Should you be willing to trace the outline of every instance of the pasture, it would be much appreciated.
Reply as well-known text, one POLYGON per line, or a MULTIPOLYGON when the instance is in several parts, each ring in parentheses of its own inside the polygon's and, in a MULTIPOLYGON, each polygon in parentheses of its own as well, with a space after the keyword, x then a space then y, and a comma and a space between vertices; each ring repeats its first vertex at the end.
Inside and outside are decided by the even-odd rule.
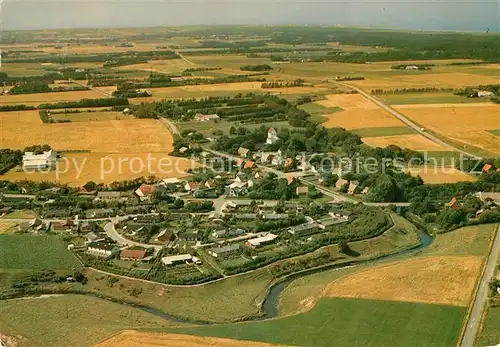
POLYGON ((267 321, 173 329, 168 330, 175 333, 259 341, 288 345, 301 346, 331 346, 333 340, 339 346, 451 346, 456 344, 466 309, 462 307, 372 300, 337 298, 322 298, 312 310, 293 316, 267 321))
POLYGON ((328 297, 360 298, 364 299, 427 303, 432 304, 451 305, 468 307, 474 287, 482 265, 482 257, 467 257, 436 257, 422 257, 383 266, 354 273, 331 283, 325 291, 324 295, 328 297))
POLYGON ((482 325, 481 330, 477 339, 477 346, 493 346, 500 341, 500 330, 498 327, 500 320, 500 307, 491 305, 487 308, 487 312, 482 325))
POLYGON ((187 335, 163 333, 127 330, 119 333, 106 340, 95 345, 95 347, 134 347, 151 346, 153 345, 159 347, 185 347, 189 346, 194 347, 206 347, 210 346, 225 347, 269 347, 277 345, 260 342, 225 339, 221 338, 204 337, 187 335))
POLYGON ((38 270, 51 269, 56 270, 71 269, 76 267, 80 267, 80 264, 70 251, 68 251, 64 242, 58 236, 43 236, 21 235, 0 235, 0 268, 7 269, 34 269, 38 270))
POLYGON ((45 297, 20 300, 9 300, 0 302, 0 330, 6 334, 22 337, 28 346, 45 346, 64 347, 69 346, 82 347, 92 345, 107 337, 124 329, 139 328, 161 328, 170 327, 178 324, 153 315, 135 308, 104 300, 80 295, 62 295, 64 296, 45 297))
POLYGON ((477 103, 479 104, 442 104, 408 105, 394 107, 399 111, 425 128, 466 145, 475 146, 487 151, 491 153, 500 154, 500 138, 487 131, 498 129, 500 116, 500 105, 477 103))
POLYGON ((418 151, 442 151, 448 148, 434 142, 420 134, 410 134, 408 135, 385 136, 377 137, 366 137, 361 140, 366 144, 373 147, 380 147, 384 148, 390 145, 395 145, 401 148, 407 148, 412 149, 418 151))

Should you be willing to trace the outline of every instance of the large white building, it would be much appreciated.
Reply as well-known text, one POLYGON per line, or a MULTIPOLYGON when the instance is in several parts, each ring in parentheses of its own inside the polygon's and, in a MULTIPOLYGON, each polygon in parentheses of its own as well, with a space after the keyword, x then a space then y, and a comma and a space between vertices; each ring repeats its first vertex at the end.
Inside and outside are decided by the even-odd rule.
POLYGON ((32 152, 25 152, 23 156, 23 169, 30 170, 41 170, 51 168, 56 163, 57 159, 57 153, 52 150, 48 150, 50 151, 45 151, 41 154, 35 154, 32 152))

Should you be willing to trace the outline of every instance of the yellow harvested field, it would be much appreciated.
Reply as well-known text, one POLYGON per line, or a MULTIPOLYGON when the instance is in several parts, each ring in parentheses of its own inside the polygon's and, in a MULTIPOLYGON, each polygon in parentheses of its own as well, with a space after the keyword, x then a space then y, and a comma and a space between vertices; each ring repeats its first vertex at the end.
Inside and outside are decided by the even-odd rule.
POLYGON ((391 127, 404 126, 404 124, 390 114, 359 94, 334 94, 326 95, 327 99, 316 102, 325 107, 339 107, 345 110, 327 116, 328 120, 322 124, 328 128, 334 128, 341 127, 349 130, 361 128, 380 127, 391 127))
POLYGON ((114 181, 153 175, 161 178, 186 176, 185 170, 192 167, 192 162, 187 159, 169 157, 168 153, 173 150, 173 138, 167 127, 160 120, 148 119, 112 120, 50 124, 42 124, 37 111, 21 111, 0 113, 0 122, 1 130, 0 147, 5 148, 21 149, 34 144, 49 144, 56 150, 81 150, 89 152, 65 154, 58 164, 58 170, 45 173, 41 172, 29 173, 12 170, 4 175, 4 179, 15 180, 29 179, 34 180, 55 180, 77 186, 84 184, 91 180, 98 182, 109 183, 114 181))
POLYGON ((348 83, 368 90, 375 89, 390 89, 413 88, 431 87, 440 88, 457 88, 476 85, 497 84, 498 82, 498 77, 465 73, 421 73, 415 74, 409 71, 408 74, 401 74, 387 75, 387 77, 381 77, 369 78, 365 80, 349 81, 348 83))
POLYGON ((162 73, 181 73, 186 69, 195 67, 191 64, 181 59, 173 59, 171 60, 159 60, 153 61, 146 63, 121 66, 116 69, 121 70, 136 70, 151 71, 162 73))
POLYGON ((479 275, 482 266, 483 258, 478 256, 431 256, 403 261, 357 272, 334 281, 326 289, 324 295, 331 297, 340 297, 425 303, 451 305, 467 307, 471 299, 476 281, 479 275))
POLYGON ((465 144, 482 148, 493 153, 500 154, 500 138, 486 131, 500 129, 500 105, 488 104, 461 104, 457 105, 453 104, 447 104, 440 107, 435 105, 421 105, 395 106, 396 109, 422 126, 433 131, 465 144))
POLYGON ((61 92, 43 93, 31 94, 9 95, 0 96, 0 105, 9 105, 22 104, 36 106, 46 103, 54 103, 68 101, 77 101, 83 99, 93 99, 102 98, 106 97, 102 94, 91 90, 85 91, 73 91, 61 92))
POLYGON ((206 347, 210 346, 215 347, 269 347, 278 345, 260 342, 237 340, 222 338, 206 337, 187 335, 148 332, 125 330, 100 343, 96 344, 95 347, 140 347, 145 346, 168 347, 206 347))
POLYGON ((325 100, 315 102, 325 107, 339 107, 345 110, 348 110, 356 108, 369 109, 377 109, 378 106, 359 94, 333 94, 325 96, 328 98, 325 100))
POLYGON ((419 176, 423 179, 425 184, 441 184, 463 182, 472 182, 477 180, 476 177, 467 174, 459 170, 452 167, 433 167, 430 164, 428 168, 420 167, 405 168, 404 171, 414 176, 419 176))
POLYGON ((14 232, 15 230, 15 226, 18 224, 14 222, 2 221, 0 221, 0 234, 9 234, 14 232))
POLYGON ((440 144, 434 142, 420 134, 409 134, 407 135, 386 136, 378 137, 373 137, 361 138, 364 143, 373 147, 386 147, 390 145, 395 145, 401 148, 405 148, 412 149, 418 151, 443 151, 448 149, 440 144))

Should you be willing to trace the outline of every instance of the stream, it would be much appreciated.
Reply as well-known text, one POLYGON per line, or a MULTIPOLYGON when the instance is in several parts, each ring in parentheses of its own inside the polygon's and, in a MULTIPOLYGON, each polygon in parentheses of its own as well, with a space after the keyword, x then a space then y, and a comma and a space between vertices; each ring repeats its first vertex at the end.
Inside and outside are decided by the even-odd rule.
MULTIPOLYGON (((349 267, 358 266, 370 263, 375 264, 393 258, 406 255, 416 254, 432 244, 434 238, 423 232, 419 232, 421 241, 420 245, 407 249, 380 257, 376 259, 372 259, 357 261, 355 260, 339 264, 333 264, 321 267, 303 270, 303 271, 289 275, 271 286, 268 291, 261 308, 261 315, 242 319, 238 321, 259 321, 279 317, 278 303, 280 295, 291 282, 298 278, 320 272, 332 270, 338 270, 349 267)), ((150 307, 125 303, 108 298, 104 298, 122 305, 129 306, 168 320, 180 323, 203 325, 220 324, 209 322, 185 319, 174 315, 168 314, 150 307)), ((104 299, 91 293, 72 293, 71 294, 84 295, 104 299)), ((37 297, 50 297, 54 295, 41 295, 37 297)))

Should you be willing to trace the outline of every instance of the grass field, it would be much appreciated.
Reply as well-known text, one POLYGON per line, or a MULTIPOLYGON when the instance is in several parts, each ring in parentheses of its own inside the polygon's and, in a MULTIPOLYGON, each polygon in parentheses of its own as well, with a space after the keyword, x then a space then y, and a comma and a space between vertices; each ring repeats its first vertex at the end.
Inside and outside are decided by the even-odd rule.
POLYGON ((390 145, 395 145, 401 148, 407 148, 412 149, 418 151, 441 151, 447 149, 443 146, 434 142, 420 134, 410 134, 406 135, 387 136, 375 137, 366 137, 361 139, 364 143, 373 147, 380 147, 384 148, 390 145))
POLYGON ((207 337, 202 337, 189 335, 171 334, 160 333, 140 331, 134 331, 126 330, 114 336, 109 339, 95 345, 95 347, 138 347, 147 346, 168 347, 226 347, 268 347, 275 346, 277 345, 260 342, 236 340, 207 337))
POLYGON ((419 175, 423 179, 425 184, 440 184, 462 182, 472 182, 477 180, 477 178, 452 167, 435 166, 437 167, 427 167, 429 168, 421 167, 413 167, 405 169, 404 171, 414 176, 419 175))
POLYGON ((493 130, 489 130, 487 131, 494 135, 498 137, 500 137, 500 129, 497 129, 493 130))
POLYGON ((44 103, 54 103, 68 101, 77 101, 83 99, 92 99, 101 98, 105 97, 101 94, 91 90, 87 90, 85 91, 76 91, 56 92, 48 93, 28 94, 12 95, 0 96, 0 105, 11 105, 20 104, 37 106, 44 103))
POLYGON ((495 307, 489 306, 484 322, 476 342, 476 346, 493 346, 497 344, 500 340, 500 331, 499 327, 500 317, 500 307, 495 307))
POLYGON ((35 218, 38 216, 37 215, 34 211, 30 210, 17 210, 15 211, 10 213, 2 217, 4 219, 28 219, 35 218))
POLYGON ((256 315, 259 311, 260 303, 264 298, 266 289, 272 280, 272 276, 266 269, 226 279, 222 281, 200 286, 184 287, 178 287, 158 284, 144 283, 137 280, 121 279, 111 288, 107 285, 108 281, 101 279, 104 275, 87 269, 88 284, 84 288, 115 297, 129 300, 134 299, 129 295, 129 290, 142 288, 142 293, 138 298, 139 303, 150 306, 173 315, 194 320, 205 320, 219 322, 228 322, 242 317, 256 315), (124 287, 120 288, 122 283, 124 287))
POLYGON ((421 257, 354 273, 331 283, 325 291, 324 296, 339 297, 426 303, 433 304, 451 305, 467 307, 470 301, 473 290, 482 265, 482 258, 476 256, 464 257, 454 256, 438 257, 421 257))
POLYGON ((342 108, 341 108, 337 106, 332 107, 328 107, 324 106, 319 103, 315 102, 304 104, 298 106, 298 108, 303 110, 313 116, 323 116, 327 114, 333 114, 333 113, 342 111, 342 108))
POLYGON ((0 331, 5 334, 23 337, 21 346, 57 346, 64 347, 69 346, 82 347, 92 345, 107 337, 124 329, 143 328, 156 328, 173 326, 177 324, 137 309, 95 298, 78 295, 66 295, 64 296, 18 300, 0 301, 0 331))
POLYGON ((52 114, 51 118, 56 121, 68 120, 72 122, 102 121, 107 120, 128 120, 135 118, 131 115, 126 115, 121 112, 105 111, 100 112, 88 112, 70 113, 52 114))
POLYGON ((338 298, 325 298, 320 300, 314 309, 298 315, 268 321, 234 324, 227 324, 203 327, 175 329, 171 332, 208 336, 260 341, 289 345, 310 346, 332 346, 333 340, 335 346, 451 346, 456 344, 466 308, 459 307, 409 303, 338 298))
POLYGON ((402 135, 415 134, 414 130, 408 127, 401 126, 399 127, 381 127, 365 128, 353 129, 352 132, 358 135, 363 138, 375 137, 394 136, 402 135))
POLYGON ((34 269, 38 270, 49 269, 70 269, 81 266, 80 264, 70 251, 68 251, 63 241, 58 236, 42 236, 20 235, 0 235, 0 268, 7 269, 34 269))
POLYGON ((396 106, 396 109, 425 128, 466 145, 475 146, 493 153, 500 154, 500 138, 487 130, 497 130, 499 126, 500 105, 477 103, 479 104, 437 104, 396 106))
POLYGON ((31 173, 17 172, 14 168, 3 177, 10 180, 58 180, 63 183, 79 186, 91 180, 97 182, 109 183, 114 181, 153 175, 161 178, 166 177, 177 177, 186 175, 184 171, 192 165, 191 161, 187 159, 169 157, 168 153, 173 149, 173 138, 167 127, 159 120, 147 119, 111 120, 50 124, 42 124, 37 111, 25 111, 21 112, 8 112, 0 113, 0 123, 2 127, 0 146, 4 148, 20 149, 35 144, 50 144, 56 151, 67 150, 84 150, 90 152, 66 154, 59 163, 59 178, 54 170, 47 173, 39 172, 31 173), (18 136, 21 132, 25 136, 18 136))
POLYGON ((462 228, 443 234, 439 234, 431 245, 423 251, 423 255, 433 255, 438 256, 442 255, 465 256, 486 256, 489 251, 489 247, 498 224, 483 224, 485 225, 470 226, 462 228))

